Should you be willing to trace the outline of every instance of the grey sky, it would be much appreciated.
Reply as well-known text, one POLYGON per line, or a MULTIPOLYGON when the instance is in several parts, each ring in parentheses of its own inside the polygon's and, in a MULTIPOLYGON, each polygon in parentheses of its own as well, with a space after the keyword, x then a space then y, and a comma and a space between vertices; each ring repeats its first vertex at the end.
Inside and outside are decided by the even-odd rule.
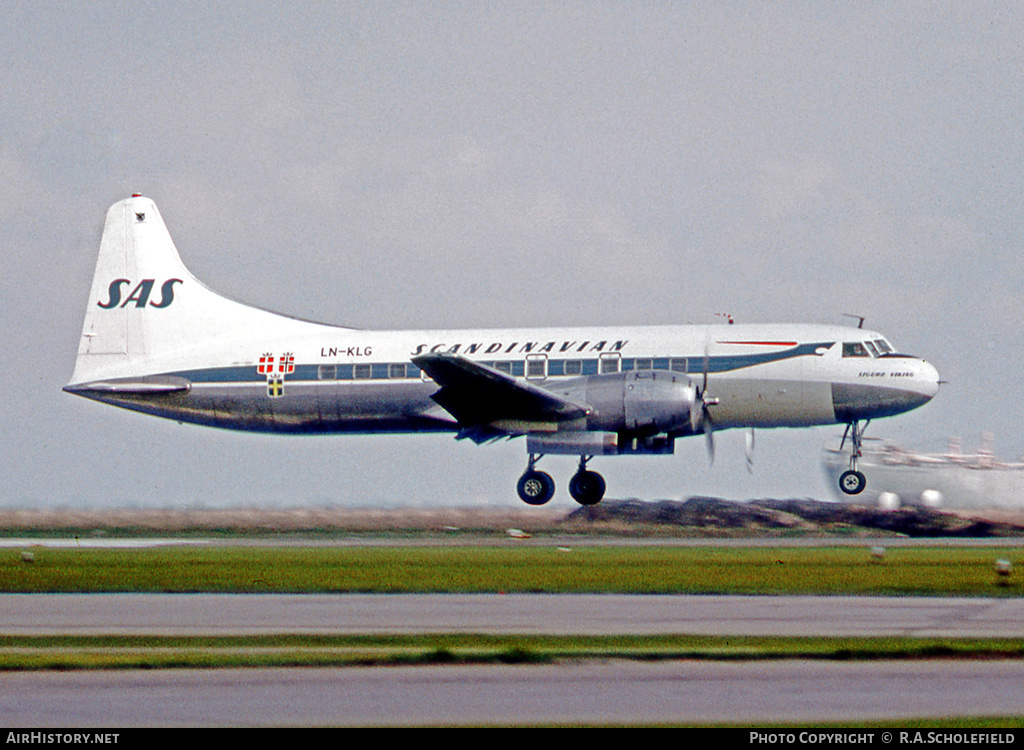
MULTIPOLYGON (((478 448, 443 436, 273 438, 178 425, 76 399, 60 391, 70 376, 104 216, 112 202, 138 191, 156 200, 186 263, 208 285, 237 299, 306 318, 365 328, 713 322, 720 312, 744 322, 840 322, 842 313, 858 313, 903 350, 929 358, 948 382, 934 402, 914 414, 874 423, 869 434, 937 448, 952 434, 975 446, 984 430, 997 433, 996 452, 1008 458, 1022 452, 1022 217, 1024 213, 1024 9, 1017 3, 123 3, 81 4, 9 2, 0 19, 0 235, 6 255, 2 313, 8 346, 0 470, 3 504, 150 504, 515 502, 514 481, 526 464, 522 440, 478 448)), ((718 434, 716 463, 709 468, 701 441, 685 442, 672 458, 601 459, 611 496, 678 497, 691 494, 828 496, 819 463, 822 443, 839 430, 758 432, 755 474, 744 471, 743 434, 718 434)), ((574 460, 550 458, 562 505, 574 460)))

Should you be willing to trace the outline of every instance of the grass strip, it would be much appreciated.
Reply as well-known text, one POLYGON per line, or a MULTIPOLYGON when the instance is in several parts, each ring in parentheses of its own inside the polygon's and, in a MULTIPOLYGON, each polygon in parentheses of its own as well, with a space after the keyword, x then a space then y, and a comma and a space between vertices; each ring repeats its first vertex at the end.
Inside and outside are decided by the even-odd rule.
POLYGON ((299 635, 198 637, 156 636, 0 636, 0 670, 151 669, 328 666, 386 666, 428 664, 534 664, 586 659, 675 660, 686 659, 742 661, 768 659, 854 660, 972 658, 1024 658, 1024 644, 1018 639, 874 638, 734 637, 716 636, 510 636, 441 634, 398 636, 315 636, 299 635))
POLYGON ((419 593, 476 593, 797 594, 1021 596, 1021 589, 1014 579, 996 575, 995 559, 1008 559, 1017 570, 1024 561, 1023 548, 923 547, 893 548, 879 558, 866 547, 767 548, 528 546, 391 547, 233 547, 199 546, 132 549, 33 548, 31 563, 16 549, 0 549, 0 592, 62 592, 419 593))

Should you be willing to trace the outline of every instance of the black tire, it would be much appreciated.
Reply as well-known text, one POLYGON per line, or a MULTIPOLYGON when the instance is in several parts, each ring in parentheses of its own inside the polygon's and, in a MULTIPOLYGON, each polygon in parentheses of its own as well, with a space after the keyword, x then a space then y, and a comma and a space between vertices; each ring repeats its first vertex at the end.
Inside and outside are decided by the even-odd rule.
POLYGON ((848 495, 856 495, 861 493, 866 487, 866 478, 864 474, 855 470, 849 470, 841 473, 838 484, 842 492, 848 495))
POLYGON ((525 503, 535 506, 543 505, 550 501, 555 491, 555 484, 551 476, 544 472, 535 470, 527 470, 517 482, 517 491, 519 496, 525 503))
POLYGON ((606 489, 606 482, 599 473, 587 470, 583 470, 574 475, 569 481, 569 491, 572 497, 581 505, 588 506, 597 504, 604 496, 606 489))

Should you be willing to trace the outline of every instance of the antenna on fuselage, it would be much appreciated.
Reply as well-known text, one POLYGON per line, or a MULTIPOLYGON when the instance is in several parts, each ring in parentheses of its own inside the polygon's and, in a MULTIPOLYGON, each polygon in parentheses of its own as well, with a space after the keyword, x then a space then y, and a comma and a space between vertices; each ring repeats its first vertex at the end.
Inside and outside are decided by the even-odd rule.
POLYGON ((844 313, 843 316, 853 318, 859 320, 857 328, 862 329, 865 320, 865 316, 844 313))

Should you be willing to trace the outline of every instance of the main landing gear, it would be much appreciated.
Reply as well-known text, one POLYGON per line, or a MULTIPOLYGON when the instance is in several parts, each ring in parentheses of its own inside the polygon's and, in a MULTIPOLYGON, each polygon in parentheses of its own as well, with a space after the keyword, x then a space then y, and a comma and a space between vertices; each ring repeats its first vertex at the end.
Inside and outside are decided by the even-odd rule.
POLYGON ((587 506, 597 504, 603 497, 606 490, 606 483, 604 479, 599 473, 586 469, 586 464, 590 457, 581 456, 578 471, 569 481, 569 491, 571 495, 579 504, 587 506))
POLYGON ((850 422, 844 434, 840 449, 845 442, 848 433, 851 438, 851 447, 850 468, 840 475, 838 484, 841 491, 848 495, 858 495, 866 488, 866 476, 856 468, 861 454, 861 444, 863 433, 870 421, 868 419, 862 429, 857 421, 850 422))
POLYGON ((555 491, 555 484, 550 475, 545 472, 535 469, 535 463, 541 456, 530 453, 527 469, 517 482, 517 490, 521 499, 528 504, 538 506, 546 504, 552 498, 555 491))
MULTIPOLYGON (((527 469, 518 481, 517 490, 521 499, 528 504, 537 506, 545 504, 554 496, 555 484, 550 475, 534 468, 541 455, 530 453, 527 469)), ((606 482, 600 474, 585 468, 591 456, 581 456, 578 471, 569 481, 569 493, 579 503, 585 506, 597 504, 603 498, 606 488, 606 482)))

